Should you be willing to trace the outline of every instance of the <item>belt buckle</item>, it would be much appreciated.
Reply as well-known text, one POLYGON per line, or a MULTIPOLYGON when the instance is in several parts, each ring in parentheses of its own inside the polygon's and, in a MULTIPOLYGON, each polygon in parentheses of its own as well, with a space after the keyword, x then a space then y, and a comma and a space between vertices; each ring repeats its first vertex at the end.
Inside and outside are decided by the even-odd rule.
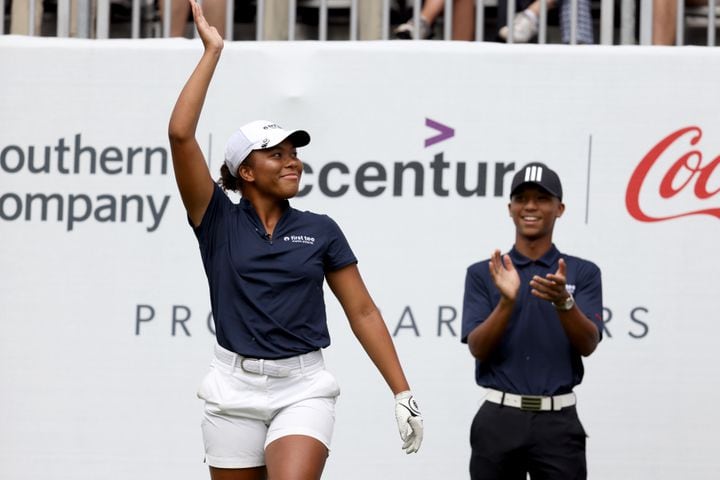
POLYGON ((539 396, 521 396, 521 403, 520 408, 523 410, 536 411, 540 411, 542 408, 542 401, 543 397, 539 396))
POLYGON ((289 367, 279 365, 267 364, 265 359, 259 359, 243 358, 240 363, 240 368, 246 372, 259 375, 266 375, 272 377, 281 378, 288 377, 293 370, 289 367))

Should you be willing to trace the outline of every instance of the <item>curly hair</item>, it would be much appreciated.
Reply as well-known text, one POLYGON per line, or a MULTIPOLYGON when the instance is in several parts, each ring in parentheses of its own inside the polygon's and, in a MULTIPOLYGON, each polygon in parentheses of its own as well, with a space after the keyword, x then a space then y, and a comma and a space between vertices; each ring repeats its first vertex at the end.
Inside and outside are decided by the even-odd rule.
POLYGON ((233 176, 230 171, 227 165, 223 164, 220 170, 220 178, 218 179, 218 183, 224 191, 232 191, 242 193, 242 186, 243 182, 241 178, 233 176))

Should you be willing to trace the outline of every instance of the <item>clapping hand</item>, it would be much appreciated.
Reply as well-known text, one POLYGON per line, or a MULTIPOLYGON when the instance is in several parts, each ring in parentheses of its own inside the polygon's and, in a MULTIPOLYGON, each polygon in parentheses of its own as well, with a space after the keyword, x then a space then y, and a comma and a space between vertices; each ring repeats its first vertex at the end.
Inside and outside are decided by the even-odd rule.
POLYGON ((514 302, 520 287, 520 279, 509 255, 501 255, 500 250, 495 250, 492 255, 489 262, 489 270, 492 279, 502 296, 514 302))
POLYGON ((564 259, 560 258, 558 262, 558 270, 553 274, 547 274, 544 278, 536 275, 530 282, 531 292, 534 296, 551 302, 557 304, 565 300, 569 295, 566 288, 566 265, 564 259))

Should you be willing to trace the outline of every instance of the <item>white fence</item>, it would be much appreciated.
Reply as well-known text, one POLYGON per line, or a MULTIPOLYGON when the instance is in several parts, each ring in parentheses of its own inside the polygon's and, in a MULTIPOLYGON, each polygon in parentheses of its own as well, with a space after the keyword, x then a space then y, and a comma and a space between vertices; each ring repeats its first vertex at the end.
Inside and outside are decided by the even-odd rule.
MULTIPOLYGON (((392 38, 393 16, 411 16, 418 25, 422 0, 257 0, 252 2, 227 0, 225 11, 227 40, 253 38, 257 40, 302 39, 310 37, 321 40, 336 39, 359 40, 392 38), (252 25, 240 32, 235 23, 237 7, 252 11, 252 25), (317 24, 310 26, 298 22, 298 9, 316 10, 317 24), (341 28, 330 25, 331 12, 342 12, 341 28)), ((120 37, 134 38, 171 36, 171 14, 173 3, 187 0, 163 0, 167 7, 161 11, 159 0, 57 0, 56 20, 51 35, 101 38, 120 37), (129 23, 129 28, 117 29, 119 33, 112 33, 111 14, 113 7, 128 12, 129 19, 114 21, 129 23)), ((653 0, 594 0, 592 4, 597 42, 604 45, 633 44, 649 45, 653 43, 653 0)), ((720 8, 715 0, 707 0, 707 7, 685 7, 685 0, 654 0, 658 2, 677 2, 675 44, 681 45, 687 42, 712 46, 716 45, 716 32, 720 22, 720 8), (704 38, 697 30, 704 31, 704 38)), ((8 2, 12 2, 14 8, 27 13, 15 19, 22 25, 15 26, 17 33, 41 35, 43 0, 0 0, 0 12, 8 11, 8 2)), ((487 39, 486 24, 488 9, 506 8, 507 18, 513 18, 517 10, 515 0, 509 0, 498 5, 498 0, 476 0, 475 19, 475 39, 487 39)), ((541 0, 540 30, 537 41, 541 43, 553 43, 558 41, 547 35, 548 15, 548 1, 541 0)), ((585 0, 559 0, 571 4, 570 44, 577 42, 578 3, 585 0)), ((443 20, 439 38, 447 40, 452 39, 452 22, 443 20)), ((443 19, 450 19, 453 15, 453 0, 445 0, 443 19)), ((0 22, 0 34, 6 33, 8 22, 0 22)), ((507 43, 514 43, 511 30, 507 43)))

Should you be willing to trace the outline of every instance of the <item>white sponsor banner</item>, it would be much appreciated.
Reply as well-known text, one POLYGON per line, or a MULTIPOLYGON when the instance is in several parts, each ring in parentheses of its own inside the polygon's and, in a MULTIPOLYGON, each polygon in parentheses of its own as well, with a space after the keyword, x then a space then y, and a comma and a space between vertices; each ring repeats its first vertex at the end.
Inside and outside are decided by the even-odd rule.
MULTIPOLYGON (((333 446, 324 477, 333 479, 402 478, 467 478, 469 426, 483 393, 474 383, 473 360, 459 338, 465 268, 499 248, 510 248, 515 232, 507 210, 511 174, 527 161, 544 161, 559 172, 564 185, 566 212, 556 225, 555 240, 560 250, 595 261, 603 271, 606 330, 599 348, 586 362, 586 380, 577 388, 580 414, 587 431, 591 479, 716 479, 720 473, 716 452, 720 390, 714 344, 720 333, 716 309, 720 199, 720 50, 708 48, 517 46, 455 42, 235 42, 226 45, 197 132, 214 174, 219 171, 225 139, 241 124, 257 118, 273 119, 287 128, 306 128, 314 138, 300 153, 306 164, 302 196, 292 201, 295 207, 329 214, 341 225, 360 261, 361 272, 390 329, 425 418, 426 438, 418 455, 404 456, 395 424, 391 394, 351 333, 337 301, 327 292, 329 324, 333 341, 325 356, 342 387, 333 446)), ((197 246, 176 191, 166 138, 167 122, 177 95, 201 54, 200 40, 93 41, 0 37, 0 328, 0 479, 173 478, 177 480, 207 478, 199 426, 201 404, 194 394, 209 362, 213 344, 207 287, 197 246)))

